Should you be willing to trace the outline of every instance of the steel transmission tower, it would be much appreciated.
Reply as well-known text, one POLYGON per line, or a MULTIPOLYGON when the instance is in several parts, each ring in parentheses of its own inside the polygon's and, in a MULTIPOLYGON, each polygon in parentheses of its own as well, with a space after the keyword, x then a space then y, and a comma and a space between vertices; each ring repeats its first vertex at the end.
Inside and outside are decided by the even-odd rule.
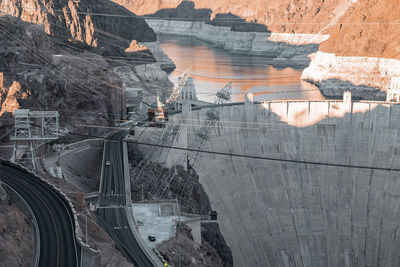
POLYGON ((58 111, 31 111, 28 109, 17 109, 14 113, 15 122, 14 131, 14 135, 10 138, 14 143, 13 154, 11 160, 26 166, 36 172, 35 149, 35 144, 38 145, 47 141, 55 140, 59 138, 59 115, 58 111))

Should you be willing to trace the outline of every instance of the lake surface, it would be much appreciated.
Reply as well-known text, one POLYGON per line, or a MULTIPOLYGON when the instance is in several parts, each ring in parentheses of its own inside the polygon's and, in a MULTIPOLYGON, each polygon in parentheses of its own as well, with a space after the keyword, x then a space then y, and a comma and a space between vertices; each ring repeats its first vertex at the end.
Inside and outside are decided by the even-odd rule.
POLYGON ((267 100, 290 99, 323 99, 319 91, 316 86, 300 80, 302 69, 286 66, 274 67, 272 60, 266 57, 230 54, 222 49, 214 47, 213 44, 202 41, 194 37, 181 37, 165 35, 159 35, 158 39, 163 50, 174 62, 177 68, 169 75, 171 81, 177 84, 178 79, 186 69, 190 68, 190 75, 193 79, 197 92, 198 99, 212 102, 217 91, 225 86, 228 82, 232 81, 232 95, 233 101, 243 101, 245 93, 251 92, 255 95, 254 99, 260 101, 267 100))

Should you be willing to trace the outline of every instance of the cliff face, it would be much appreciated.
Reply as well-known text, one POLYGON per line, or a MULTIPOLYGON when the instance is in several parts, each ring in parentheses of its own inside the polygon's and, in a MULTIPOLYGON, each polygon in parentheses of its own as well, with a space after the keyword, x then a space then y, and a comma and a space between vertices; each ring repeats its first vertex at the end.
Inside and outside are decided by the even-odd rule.
POLYGON ((20 1, 16 0, 0 0, 0 7, 1 14, 7 14, 19 18, 24 21, 43 25, 46 33, 66 39, 73 39, 94 46, 105 45, 101 43, 116 39, 121 39, 143 41, 155 41, 155 34, 148 26, 143 19, 139 18, 124 8, 110 1, 104 0, 88 0, 82 1, 60 0, 45 0, 41 1, 37 0, 20 1), (98 15, 103 13, 117 15, 120 16, 112 16, 98 15))
POLYGON ((117 67, 125 66, 125 71, 134 76, 135 88, 141 88, 150 95, 157 95, 153 90, 162 91, 160 95, 167 94, 172 85, 162 69, 173 69, 174 65, 161 50, 158 43, 154 42, 156 37, 153 31, 143 19, 137 17, 129 11, 114 3, 106 0, 77 2, 73 1, 0 1, 0 15, 9 14, 13 16, 0 16, 0 52, 2 60, 0 64, 0 116, 19 108, 27 108, 39 110, 58 110, 61 115, 60 122, 68 127, 78 124, 84 125, 83 133, 99 133, 99 129, 86 127, 88 124, 111 125, 125 114, 125 87, 126 83, 117 67), (139 66, 147 64, 154 66, 157 78, 144 77, 147 68, 139 66), (39 25, 25 23, 21 20, 32 22, 39 25), (98 15, 105 13, 119 16, 98 15), (153 56, 152 52, 156 55, 157 59, 153 56), (158 58, 161 62, 156 64, 158 58))
POLYGON ((302 74, 301 79, 314 83, 318 86, 324 96, 331 98, 341 98, 345 91, 351 91, 353 98, 357 99, 376 100, 386 100, 386 90, 390 87, 391 77, 400 75, 400 60, 396 59, 373 57, 358 57, 338 56, 332 53, 326 53, 321 51, 311 56, 312 60, 309 67, 305 68, 302 74))
POLYGON ((33 255, 33 233, 30 219, 15 206, 8 203, 8 194, 0 183, 0 256, 3 266, 31 266, 32 261, 34 260, 33 255))
POLYGON ((215 249, 208 242, 202 241, 201 245, 197 244, 193 241, 193 237, 191 233, 191 229, 184 224, 178 224, 176 229, 176 233, 175 237, 163 242, 157 246, 157 249, 161 254, 168 262, 172 266, 186 266, 190 267, 201 266, 206 266, 221 267, 225 266, 222 261, 215 249))
POLYGON ((400 18, 398 14, 400 13, 400 2, 396 0, 359 0, 356 4, 352 6, 333 28, 330 32, 330 38, 320 46, 320 51, 334 53, 339 56, 365 56, 372 57, 393 58, 400 59, 400 27, 399 29, 400 18))
MULTIPOLYGON (((29 24, 12 17, 1 17, 0 22, 0 33, 4 36, 0 40, 0 54, 2 59, 0 63, 0 99, 0 116, 5 112, 12 112, 17 108, 27 108, 39 110, 58 110, 61 116, 60 121, 63 126, 76 127, 72 125, 82 124, 111 125, 115 119, 119 119, 124 106, 122 86, 122 82, 117 74, 111 72, 112 68, 103 57, 87 52, 70 51, 62 55, 54 55, 61 51, 60 46, 49 37, 43 30, 42 26, 29 24)), ((84 133, 91 132, 86 127, 84 133)))
POLYGON ((319 44, 327 39, 329 30, 337 21, 354 3, 350 0, 325 1, 321 0, 305 1, 266 1, 262 0, 250 1, 227 0, 223 1, 196 0, 188 1, 150 1, 112 0, 138 14, 146 16, 146 20, 156 33, 190 36, 195 36, 200 39, 211 42, 233 53, 260 55, 275 58, 278 65, 283 65, 287 64, 301 66, 307 66, 310 62, 308 56, 318 50, 319 44))
POLYGON ((393 76, 400 76, 400 53, 400 30, 398 26, 400 19, 398 15, 400 11, 400 2, 392 0, 387 1, 381 0, 362 0, 353 5, 338 22, 330 32, 330 38, 321 44, 318 53, 313 58, 309 67, 303 71, 302 79, 308 80, 318 84, 323 94, 330 97, 341 97, 342 93, 347 90, 351 91, 355 97, 362 99, 385 99, 385 92, 389 87, 390 81, 393 76))
POLYGON ((392 58, 399 58, 400 30, 398 26, 400 19, 398 15, 400 11, 400 3, 395 0, 361 0, 357 1, 345 0, 323 1, 324 0, 291 1, 287 0, 283 1, 261 0, 252 1, 230 0, 221 1, 201 0, 184 1, 180 0, 161 0, 156 2, 147 0, 136 1, 130 0, 112 0, 141 15, 151 15, 157 18, 172 18, 184 20, 195 20, 200 18, 204 21, 215 19, 213 24, 223 26, 222 24, 231 24, 242 19, 241 24, 245 22, 255 22, 266 26, 270 32, 309 33, 330 33, 330 38, 320 46, 320 51, 334 53, 340 56, 362 56, 392 58))
POLYGON ((319 85, 323 94, 329 97, 341 97, 343 91, 350 90, 357 98, 374 99, 382 99, 392 76, 400 75, 397 70, 398 62, 391 59, 400 59, 400 32, 399 25, 400 2, 395 0, 347 0, 269 1, 260 0, 252 1, 227 0, 223 1, 199 0, 186 1, 176 0, 161 0, 156 3, 152 1, 112 0, 139 14, 148 16, 159 21, 149 22, 156 32, 186 35, 196 29, 195 35, 204 40, 210 41, 234 53, 250 53, 276 57, 285 64, 289 60, 311 66, 303 73, 303 79, 311 81, 319 85), (310 45, 303 45, 304 33, 317 33, 316 41, 310 45), (325 53, 319 53, 310 63, 308 56, 318 50, 325 53), (177 21, 164 21, 166 19, 181 20, 182 27, 177 26, 177 21), (258 32, 253 34, 243 33, 235 33, 235 31, 258 32), (291 33, 282 39, 281 33, 291 33), (328 39, 320 34, 330 34, 328 39), (259 26, 265 26, 261 33, 259 26), (272 38, 278 33, 279 39, 272 38), (380 60, 385 57, 389 60, 380 60))
POLYGON ((30 0, 26 1, 12 0, 0 0, 0 17, 3 15, 9 15, 17 17, 26 22, 43 25, 45 31, 48 35, 52 36, 54 41, 62 45, 66 42, 65 46, 70 46, 72 41, 75 47, 79 49, 93 52, 102 56, 106 57, 113 66, 125 65, 127 62, 121 63, 121 61, 129 60, 129 65, 134 65, 152 63, 159 61, 162 69, 168 71, 174 69, 175 65, 161 50, 156 40, 156 36, 154 32, 143 19, 138 17, 127 9, 109 0, 87 0, 83 1, 61 0, 30 0))
MULTIPOLYGON (((226 0, 222 1, 202 0, 183 1, 181 0, 160 0, 158 1, 144 0, 137 1, 133 0, 112 0, 115 2, 127 8, 138 15, 147 15, 155 13, 163 9, 174 9, 179 6, 182 2, 193 2, 196 10, 204 9, 201 14, 197 13, 196 16, 204 18, 208 16, 212 19, 218 14, 230 14, 244 19, 249 22, 254 22, 265 25, 274 32, 317 33, 324 29, 328 24, 342 14, 343 10, 352 4, 352 0, 338 0, 330 1, 318 0, 296 1, 286 0, 282 1, 266 0, 226 0)), ((182 9, 171 13, 177 18, 188 18, 187 9, 182 9)))
MULTIPOLYGON (((131 188, 133 201, 138 202, 145 200, 151 201, 155 198, 154 188, 154 184, 163 185, 169 179, 168 185, 161 194, 160 199, 171 199, 178 198, 180 211, 184 213, 207 215, 212 211, 208 197, 199 181, 199 178, 195 170, 189 166, 186 171, 182 165, 175 165, 170 168, 164 168, 161 164, 149 163, 142 165, 143 160, 142 147, 132 144, 129 147, 129 160, 131 164, 131 170, 136 170, 131 172, 131 188), (173 174, 173 179, 169 180, 170 174, 173 174), (135 171, 141 172, 139 177, 135 171)), ((193 265, 189 265, 182 262, 182 266, 218 266, 231 267, 233 261, 231 251, 220 231, 218 223, 212 223, 208 222, 206 226, 201 226, 202 243, 201 248, 195 244, 192 235, 185 231, 179 231, 186 229, 178 227, 176 238, 172 238, 165 242, 161 243, 158 248, 170 264, 174 265, 177 259, 179 264, 179 254, 183 255, 186 261, 192 261, 193 265)), ((152 134, 148 134, 145 138, 157 140, 156 136, 152 134)))

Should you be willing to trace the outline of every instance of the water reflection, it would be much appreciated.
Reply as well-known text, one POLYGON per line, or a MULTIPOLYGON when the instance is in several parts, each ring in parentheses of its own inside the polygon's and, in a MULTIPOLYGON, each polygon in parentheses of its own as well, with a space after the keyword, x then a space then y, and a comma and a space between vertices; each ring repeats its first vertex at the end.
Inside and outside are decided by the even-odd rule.
POLYGON ((213 101, 214 95, 218 90, 225 86, 228 82, 232 81, 233 89, 233 101, 242 101, 246 92, 251 92, 255 94, 255 100, 294 99, 321 99, 323 98, 316 87, 299 79, 303 70, 290 67, 278 67, 274 66, 272 60, 265 57, 241 55, 234 55, 227 52, 210 44, 193 37, 181 37, 160 35, 159 40, 162 48, 167 55, 173 60, 177 67, 175 71, 170 74, 170 80, 176 83, 178 78, 187 68, 191 68, 190 74, 193 78, 195 84, 199 99, 207 101, 213 101))

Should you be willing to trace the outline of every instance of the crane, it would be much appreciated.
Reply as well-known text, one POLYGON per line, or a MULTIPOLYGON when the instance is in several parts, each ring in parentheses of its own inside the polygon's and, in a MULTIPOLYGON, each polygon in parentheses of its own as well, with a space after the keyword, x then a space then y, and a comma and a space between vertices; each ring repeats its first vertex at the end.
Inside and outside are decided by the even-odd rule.
POLYGON ((179 96, 189 77, 188 73, 190 72, 190 68, 188 68, 182 75, 180 79, 179 80, 178 84, 174 87, 173 91, 170 96, 166 101, 167 104, 173 103, 179 96))
POLYGON ((220 104, 228 102, 232 101, 231 100, 231 95, 232 85, 232 81, 231 81, 227 84, 221 89, 216 93, 216 97, 215 104, 220 104))

